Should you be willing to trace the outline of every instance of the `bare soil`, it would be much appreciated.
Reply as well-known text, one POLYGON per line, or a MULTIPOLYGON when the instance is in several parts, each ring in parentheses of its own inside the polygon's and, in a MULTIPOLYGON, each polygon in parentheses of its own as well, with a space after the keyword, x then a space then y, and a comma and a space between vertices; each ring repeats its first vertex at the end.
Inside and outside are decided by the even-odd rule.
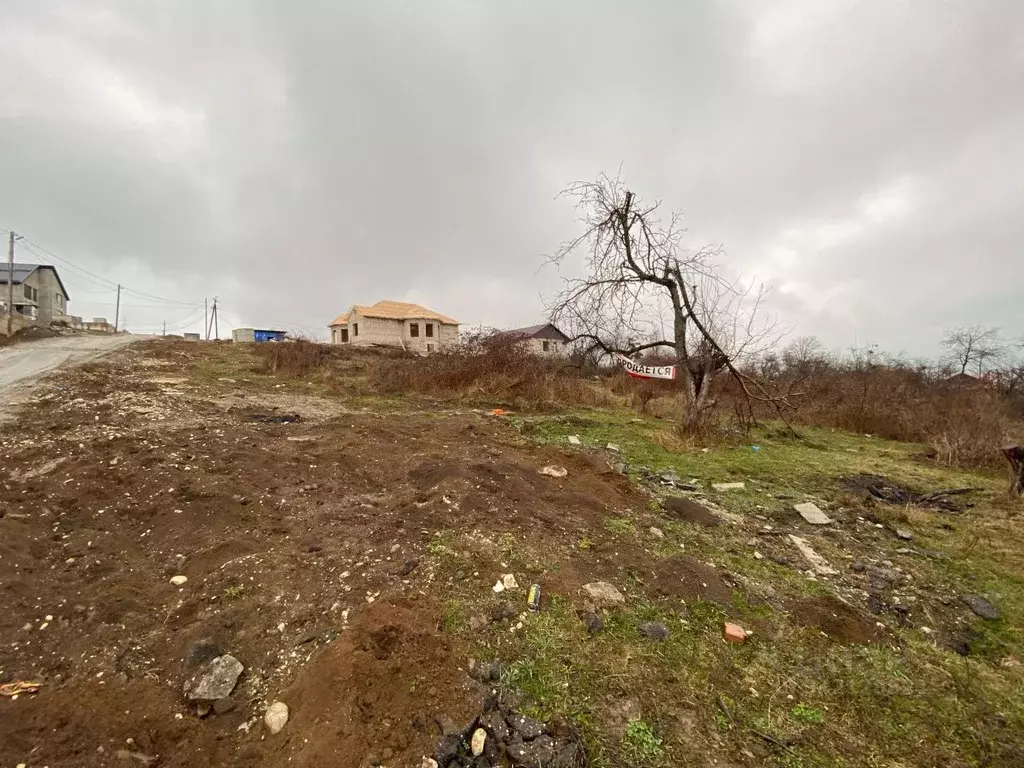
MULTIPOLYGON (((325 411, 320 398, 243 391, 225 408, 225 393, 208 391, 176 374, 175 346, 137 345, 49 380, 0 435, 3 464, 0 492, 1 679, 41 681, 40 693, 0 700, 0 764, 107 766, 120 749, 168 766, 364 765, 418 765, 439 736, 435 718, 463 721, 479 711, 485 690, 466 673, 468 657, 438 628, 445 587, 428 554, 439 533, 453 531, 525 537, 541 531, 553 551, 601 531, 604 517, 644 504, 624 478, 588 456, 523 445, 501 419, 482 414, 394 415, 325 411), (201 718, 182 696, 190 650, 204 639, 240 660, 246 668, 233 692, 234 710, 201 718), (266 706, 276 699, 289 704, 292 718, 283 733, 270 737, 261 723, 266 706), (254 423, 251 413, 299 413, 298 423, 254 423), (536 469, 552 462, 569 468, 563 480, 542 476, 536 469), (179 588, 169 583, 176 574, 189 579, 179 588)), ((622 562, 595 554, 576 563, 572 585, 551 578, 546 589, 571 595, 581 582, 621 574, 622 562)), ((486 593, 500 569, 498 551, 482 547, 472 579, 486 593)))
POLYGON ((794 603, 789 609, 796 622, 804 626, 816 628, 836 642, 865 644, 882 641, 886 636, 876 627, 873 618, 854 607, 832 596, 811 598, 794 603))

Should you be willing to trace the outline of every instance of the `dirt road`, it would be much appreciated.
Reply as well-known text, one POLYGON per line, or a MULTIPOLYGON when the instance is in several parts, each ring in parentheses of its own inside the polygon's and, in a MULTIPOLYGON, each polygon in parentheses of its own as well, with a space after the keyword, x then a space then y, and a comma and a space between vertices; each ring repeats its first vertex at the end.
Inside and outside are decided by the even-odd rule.
POLYGON ((6 404, 15 387, 20 388, 46 373, 69 363, 79 363, 102 356, 112 350, 130 343, 137 338, 130 335, 96 336, 89 335, 78 335, 46 339, 0 348, 0 405, 6 404))

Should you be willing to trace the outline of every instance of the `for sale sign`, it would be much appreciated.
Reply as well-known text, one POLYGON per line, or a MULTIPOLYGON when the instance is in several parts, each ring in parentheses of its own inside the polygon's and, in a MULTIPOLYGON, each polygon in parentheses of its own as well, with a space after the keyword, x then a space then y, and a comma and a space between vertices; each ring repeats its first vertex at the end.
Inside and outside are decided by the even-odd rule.
POLYGON ((671 380, 676 379, 676 366, 652 366, 644 365, 634 362, 624 355, 620 354, 615 355, 625 370, 627 374, 635 378, 645 378, 671 380))

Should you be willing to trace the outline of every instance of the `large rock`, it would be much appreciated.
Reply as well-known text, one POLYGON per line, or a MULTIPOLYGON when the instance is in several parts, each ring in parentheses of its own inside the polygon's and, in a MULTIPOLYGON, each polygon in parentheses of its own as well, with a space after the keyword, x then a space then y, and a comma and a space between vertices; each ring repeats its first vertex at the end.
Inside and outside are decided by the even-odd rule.
POLYGON ((243 665, 235 658, 228 653, 212 660, 204 672, 199 675, 187 690, 187 699, 191 702, 210 702, 229 697, 233 691, 239 677, 244 669, 243 665))
POLYGON ((264 717, 264 723, 271 734, 277 734, 284 728, 288 721, 289 717, 289 709, 285 703, 278 701, 274 701, 267 710, 264 717))
POLYGON ((606 582, 593 582, 584 585, 583 589, 594 603, 598 607, 609 607, 624 604, 625 598, 614 585, 606 582))
POLYGON ((961 601, 966 605, 977 615, 986 620, 997 620, 1001 618, 1001 612, 984 597, 977 595, 970 594, 961 596, 961 601))

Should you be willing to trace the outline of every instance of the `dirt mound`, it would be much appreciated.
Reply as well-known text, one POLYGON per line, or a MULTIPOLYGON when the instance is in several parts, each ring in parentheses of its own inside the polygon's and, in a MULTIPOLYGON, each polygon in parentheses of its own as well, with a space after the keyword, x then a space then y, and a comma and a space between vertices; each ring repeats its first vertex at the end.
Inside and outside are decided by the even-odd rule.
POLYGON ((465 722, 482 709, 484 693, 460 668, 460 662, 447 640, 435 631, 436 612, 407 602, 372 605, 337 639, 306 664, 289 687, 274 697, 288 704, 291 713, 287 726, 278 736, 261 741, 266 735, 257 727, 249 737, 253 747, 260 744, 259 765, 332 766, 355 768, 368 765, 419 765, 423 756, 433 754, 439 733, 434 718, 465 722))
POLYGON ((789 611, 796 621, 805 626, 817 628, 831 639, 848 644, 862 644, 878 642, 883 638, 872 619, 851 606, 832 596, 802 600, 789 606, 789 611))
POLYGON ((669 517, 678 520, 705 526, 716 526, 721 524, 720 520, 704 506, 694 500, 683 497, 670 497, 663 500, 662 507, 669 517))
POLYGON ((731 590, 724 582, 716 569, 703 563, 688 555, 675 555, 660 561, 654 566, 652 588, 656 594, 667 597, 680 598, 685 600, 704 599, 724 605, 731 601, 731 590))

